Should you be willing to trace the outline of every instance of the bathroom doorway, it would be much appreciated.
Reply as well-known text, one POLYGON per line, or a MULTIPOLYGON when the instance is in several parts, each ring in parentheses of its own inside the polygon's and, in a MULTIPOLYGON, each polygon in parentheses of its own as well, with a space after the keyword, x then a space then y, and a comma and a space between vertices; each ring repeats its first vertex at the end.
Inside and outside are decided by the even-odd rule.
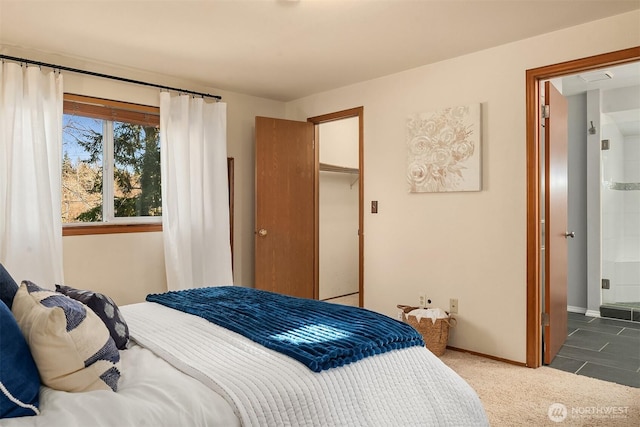
POLYGON ((569 134, 568 178, 569 194, 568 200, 569 220, 568 228, 576 233, 568 249, 568 311, 595 317, 611 317, 626 320, 640 319, 640 62, 632 62, 565 76, 553 80, 567 99, 569 106, 568 128, 569 134))
MULTIPOLYGON (((560 78, 581 73, 587 73, 606 68, 640 61, 640 46, 627 49, 527 70, 526 74, 527 144, 527 285, 527 366, 538 367, 542 365, 542 333, 543 315, 541 303, 541 288, 542 278, 540 274, 542 226, 540 220, 540 162, 547 161, 540 158, 540 143, 538 132, 540 122, 539 85, 544 80, 560 78)), ((585 263, 588 269, 587 282, 588 291, 586 309, 598 312, 601 300, 601 251, 599 245, 593 245, 588 241, 588 252, 585 263), (593 263, 594 256, 593 251, 598 259, 593 263)), ((593 173, 588 173, 586 179, 600 183, 600 170, 593 173)), ((599 238, 599 234, 588 230, 587 239, 599 238)), ((600 226, 600 221, 591 221, 590 217, 589 224, 596 223, 600 226)), ((600 145, 596 145, 598 159, 600 145)), ((599 196, 590 199, 598 199, 597 205, 599 210, 599 196)), ((596 130, 600 127, 594 123, 596 130)), ((594 149, 591 144, 588 149, 594 149)))

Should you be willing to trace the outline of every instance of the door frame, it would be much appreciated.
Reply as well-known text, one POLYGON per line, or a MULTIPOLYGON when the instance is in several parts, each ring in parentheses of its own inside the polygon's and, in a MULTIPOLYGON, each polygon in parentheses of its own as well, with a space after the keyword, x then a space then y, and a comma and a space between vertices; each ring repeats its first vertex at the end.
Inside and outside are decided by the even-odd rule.
POLYGON ((314 259, 315 281, 317 285, 314 290, 315 294, 315 299, 319 299, 319 140, 319 125, 325 123, 348 118, 357 117, 359 122, 358 126, 359 168, 359 178, 358 182, 359 194, 358 200, 359 206, 358 230, 359 250, 359 263, 358 267, 359 279, 358 290, 359 288, 359 306, 364 307, 364 279, 363 275, 364 269, 364 178, 364 159, 363 114, 364 108, 362 106, 336 112, 308 118, 307 121, 315 125, 315 195, 315 216, 314 220, 315 226, 315 255, 314 259))
POLYGON ((540 118, 539 83, 545 80, 609 66, 618 65, 640 60, 640 45, 631 48, 528 70, 526 72, 526 121, 527 193, 527 266, 526 365, 535 368, 542 366, 541 283, 541 277, 540 268, 541 264, 540 247, 541 236, 540 217, 540 140, 538 131, 540 127, 540 118))

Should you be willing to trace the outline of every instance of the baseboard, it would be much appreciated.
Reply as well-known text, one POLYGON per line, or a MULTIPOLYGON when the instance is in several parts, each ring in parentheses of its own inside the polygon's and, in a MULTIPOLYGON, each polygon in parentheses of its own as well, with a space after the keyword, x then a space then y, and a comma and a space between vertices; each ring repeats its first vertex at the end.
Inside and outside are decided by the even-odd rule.
POLYGON ((585 314, 587 311, 587 309, 582 307, 568 306, 567 307, 567 311, 570 312, 582 314, 585 314))
POLYGON ((599 310, 587 310, 585 314, 585 316, 591 317, 595 317, 600 318, 601 316, 599 310))
POLYGON ((455 351, 472 354, 473 355, 490 359, 522 367, 527 367, 526 363, 518 362, 507 359, 502 358, 473 351, 449 346, 445 348, 455 351))

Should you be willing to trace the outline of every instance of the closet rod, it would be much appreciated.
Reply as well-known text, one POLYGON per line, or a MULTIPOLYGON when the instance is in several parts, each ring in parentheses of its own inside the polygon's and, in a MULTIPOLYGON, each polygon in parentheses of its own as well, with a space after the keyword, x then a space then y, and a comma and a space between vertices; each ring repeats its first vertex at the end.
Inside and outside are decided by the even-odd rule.
POLYGON ((153 87, 163 89, 205 97, 213 98, 221 101, 222 97, 218 95, 214 95, 176 88, 141 81, 115 76, 77 69, 58 65, 41 62, 27 59, 9 56, 0 54, 0 59, 4 60, 8 60, 56 69, 70 72, 82 74, 114 80, 140 85, 153 87))

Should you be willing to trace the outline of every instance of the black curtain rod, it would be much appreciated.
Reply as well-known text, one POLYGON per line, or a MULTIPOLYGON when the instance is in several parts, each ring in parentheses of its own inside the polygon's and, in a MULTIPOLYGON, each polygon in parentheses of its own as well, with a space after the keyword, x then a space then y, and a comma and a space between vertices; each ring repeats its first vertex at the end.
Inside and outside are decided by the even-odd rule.
POLYGON ((3 59, 46 67, 70 72, 83 74, 114 80, 141 85, 159 88, 194 95, 213 98, 219 100, 223 98, 218 95, 214 95, 166 86, 120 77, 93 72, 73 68, 52 64, 26 59, 4 55, 0 55, 0 59, 3 59))

